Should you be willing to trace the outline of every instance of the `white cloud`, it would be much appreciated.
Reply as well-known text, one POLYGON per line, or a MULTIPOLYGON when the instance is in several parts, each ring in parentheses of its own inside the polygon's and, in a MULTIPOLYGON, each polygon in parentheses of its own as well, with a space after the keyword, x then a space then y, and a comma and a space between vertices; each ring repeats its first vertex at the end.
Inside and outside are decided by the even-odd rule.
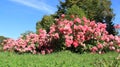
POLYGON ((53 7, 45 3, 44 1, 40 0, 10 0, 10 1, 19 3, 27 6, 30 7, 34 8, 41 11, 45 11, 49 14, 53 14, 54 13, 56 9, 53 7))

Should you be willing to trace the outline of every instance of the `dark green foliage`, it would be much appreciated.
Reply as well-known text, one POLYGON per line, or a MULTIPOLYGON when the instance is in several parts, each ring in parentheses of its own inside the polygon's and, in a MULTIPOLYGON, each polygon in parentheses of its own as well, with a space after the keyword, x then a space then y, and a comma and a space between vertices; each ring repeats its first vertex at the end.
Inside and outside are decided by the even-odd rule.
MULTIPOLYGON (((112 22, 115 15, 113 12, 113 9, 111 7, 111 1, 109 0, 86 0, 88 1, 84 0, 65 0, 65 2, 60 1, 60 5, 58 7, 57 15, 59 16, 64 13, 64 14, 68 14, 67 13, 73 6, 74 5, 78 6, 81 10, 83 10, 87 18, 91 19, 89 20, 94 20, 98 22, 106 23, 107 25, 107 32, 108 30, 109 34, 111 34, 115 35, 116 33, 116 32, 113 26, 114 25, 113 22, 112 22)), ((79 15, 79 12, 75 10, 77 12, 78 12, 79 15)), ((73 13, 74 15, 74 12, 73 13)))
POLYGON ((38 34, 38 30, 41 28, 45 29, 48 33, 49 29, 49 27, 54 23, 55 19, 56 18, 52 18, 55 16, 52 15, 48 16, 48 15, 44 15, 46 16, 43 16, 42 20, 37 22, 36 25, 36 29, 38 34))
POLYGON ((110 34, 116 35, 117 34, 114 27, 112 26, 114 26, 113 22, 112 22, 115 15, 113 12, 113 9, 111 7, 111 1, 109 0, 86 0, 88 1, 84 0, 65 0, 64 2, 60 1, 60 5, 58 7, 58 12, 57 10, 56 14, 48 16, 47 15, 43 17, 43 19, 41 21, 37 22, 36 27, 37 33, 39 29, 42 28, 47 30, 48 33, 50 25, 54 23, 54 19, 60 17, 61 14, 65 14, 66 15, 66 18, 70 19, 70 17, 67 17, 67 16, 72 15, 73 15, 77 16, 81 18, 83 16, 85 16, 91 20, 94 20, 98 22, 106 23, 107 25, 107 30, 109 33, 110 34))
MULTIPOLYGON (((83 18, 81 17, 86 16, 83 10, 76 5, 74 5, 70 8, 67 9, 69 10, 67 10, 65 15, 69 16, 69 17, 72 15, 76 16, 80 18, 83 18)), ((68 18, 70 19, 72 18, 68 18)))
POLYGON ((0 36, 0 43, 4 42, 2 41, 8 38, 5 37, 3 36, 0 36))
POLYGON ((32 31, 27 31, 21 34, 21 35, 24 40, 27 34, 28 35, 31 33, 35 33, 32 31))
POLYGON ((109 35, 110 34, 117 35, 118 33, 119 32, 115 30, 113 22, 109 22, 107 25, 107 29, 105 30, 109 31, 109 35), (113 34, 113 33, 114 33, 115 34, 113 34))
MULTIPOLYGON (((47 29, 47 33, 49 31, 49 27, 54 23, 55 23, 55 18, 58 18, 59 16, 55 14, 49 16, 47 15, 45 15, 42 19, 42 20, 37 22, 36 25, 36 29, 38 34, 38 30, 41 28, 45 29, 46 31, 47 29)), ((84 16, 86 16, 83 10, 78 7, 79 6, 73 5, 71 8, 70 7, 66 13, 66 17, 67 19, 71 19, 70 16, 71 15, 77 16, 81 18, 84 16)))
POLYGON ((0 37, 0 52, 2 50, 3 44, 2 44, 5 39, 7 39, 7 37, 1 36, 0 37))

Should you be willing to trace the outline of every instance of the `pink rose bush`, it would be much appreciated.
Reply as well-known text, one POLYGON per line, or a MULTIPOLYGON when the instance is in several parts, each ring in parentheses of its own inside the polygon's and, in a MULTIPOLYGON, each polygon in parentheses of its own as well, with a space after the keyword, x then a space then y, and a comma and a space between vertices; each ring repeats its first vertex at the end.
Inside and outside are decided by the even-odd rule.
MULTIPOLYGON (((77 17, 71 17, 71 20, 69 20, 65 19, 65 15, 64 14, 58 19, 56 19, 56 23, 54 23, 51 27, 50 25, 50 30, 47 34, 46 30, 41 29, 39 30, 39 34, 34 34, 32 33, 28 35, 27 34, 24 40, 21 36, 20 38, 16 40, 10 39, 5 40, 4 43, 5 44, 3 48, 5 50, 11 51, 12 50, 23 53, 26 52, 30 52, 34 54, 38 53, 45 54, 50 53, 56 50, 60 48, 68 49, 72 50, 76 52, 81 52, 79 53, 86 51, 84 52, 100 53, 98 54, 104 53, 108 51, 115 51, 120 53, 120 37, 118 36, 114 36, 110 34, 106 31, 106 24, 105 24, 98 22, 88 20, 86 17, 84 17, 81 19, 77 17), (56 48, 57 46, 57 49, 56 48)), ((120 28, 120 26, 118 25, 116 25, 115 28, 120 28)))
POLYGON ((5 40, 4 43, 5 44, 3 48, 4 50, 8 50, 9 51, 13 50, 17 52, 24 53, 25 52, 29 52, 34 54, 39 53, 43 54, 50 53, 53 51, 52 46, 50 43, 50 38, 48 37, 50 37, 46 32, 46 30, 44 30, 40 29, 39 32, 39 34, 35 34, 31 33, 28 35, 27 34, 24 40, 21 36, 20 38, 16 40, 10 39, 5 40))
MULTIPOLYGON (((75 18, 76 17, 72 17, 72 20, 69 20, 65 19, 65 15, 61 15, 62 18, 56 19, 56 23, 51 26, 50 29, 50 33, 55 34, 55 33, 59 33, 58 36, 59 37, 58 40, 62 40, 62 43, 60 44, 64 44, 66 48, 70 48, 73 49, 78 52, 85 51, 89 51, 93 53, 103 53, 109 51, 115 51, 120 52, 120 37, 111 35, 107 33, 109 32, 106 31, 106 24, 105 24, 98 22, 88 20, 86 17, 84 17, 81 19, 77 17, 75 18)), ((116 28, 120 28, 120 26, 118 25, 116 26, 114 27, 116 28)))

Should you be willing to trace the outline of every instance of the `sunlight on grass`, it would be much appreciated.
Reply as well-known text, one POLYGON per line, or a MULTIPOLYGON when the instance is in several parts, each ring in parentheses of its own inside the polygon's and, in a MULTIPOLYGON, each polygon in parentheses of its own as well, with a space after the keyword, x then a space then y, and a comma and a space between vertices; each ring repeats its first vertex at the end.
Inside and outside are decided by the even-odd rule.
POLYGON ((98 54, 80 54, 72 53, 69 51, 61 51, 63 52, 59 52, 46 55, 39 55, 25 54, 21 54, 20 56, 20 54, 5 52, 1 52, 0 55, 0 67, 95 67, 93 66, 96 60, 99 59, 105 58, 105 60, 109 60, 110 61, 114 59, 114 58, 118 56, 118 53, 112 52, 108 52, 110 53, 100 55, 98 54))

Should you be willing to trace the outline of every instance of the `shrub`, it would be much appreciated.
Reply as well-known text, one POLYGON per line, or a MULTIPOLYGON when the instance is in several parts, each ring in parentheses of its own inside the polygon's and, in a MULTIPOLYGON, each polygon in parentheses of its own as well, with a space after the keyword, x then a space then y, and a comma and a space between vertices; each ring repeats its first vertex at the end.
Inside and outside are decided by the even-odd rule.
MULTIPOLYGON (((106 30, 106 24, 101 23, 93 21, 88 20, 86 17, 84 17, 81 19, 76 16, 72 16, 70 20, 65 19, 65 15, 63 13, 59 19, 56 19, 56 23, 54 24, 50 27, 50 30, 47 34, 46 30, 41 29, 39 30, 39 34, 36 34, 32 33, 28 35, 27 34, 25 39, 22 39, 22 37, 16 40, 10 39, 6 40, 5 43, 4 50, 7 50, 12 51, 10 50, 16 51, 21 53, 26 52, 30 52, 34 54, 39 53, 43 54, 50 53, 54 50, 55 51, 67 49, 72 51, 81 53, 86 52, 98 53, 101 54, 109 51, 113 51, 120 52, 120 37, 111 35, 110 36, 106 30)), ((118 24, 117 26, 114 26, 118 28, 119 28, 118 24)))
POLYGON ((117 36, 109 35, 107 31, 106 30, 106 24, 104 24, 102 23, 88 20, 86 17, 84 17, 81 19, 77 17, 72 16, 70 21, 65 18, 65 15, 61 15, 61 18, 57 19, 56 18, 56 23, 50 27, 50 31, 49 34, 55 34, 53 35, 58 34, 56 35, 60 37, 57 39, 60 43, 60 44, 65 46, 61 47, 62 48, 69 49, 75 52, 79 52, 81 53, 85 51, 85 52, 100 53, 100 54, 108 51, 114 51, 112 50, 119 52, 120 52, 120 38, 117 36))
POLYGON ((50 39, 45 30, 40 29, 39 32, 41 33, 37 34, 31 33, 27 35, 26 34, 26 38, 24 40, 23 37, 20 37, 20 38, 16 40, 10 39, 5 40, 4 43, 5 44, 3 48, 5 50, 19 52, 20 53, 29 52, 34 54, 39 53, 43 54, 50 53, 53 51, 52 48, 52 46, 50 44, 50 39))

